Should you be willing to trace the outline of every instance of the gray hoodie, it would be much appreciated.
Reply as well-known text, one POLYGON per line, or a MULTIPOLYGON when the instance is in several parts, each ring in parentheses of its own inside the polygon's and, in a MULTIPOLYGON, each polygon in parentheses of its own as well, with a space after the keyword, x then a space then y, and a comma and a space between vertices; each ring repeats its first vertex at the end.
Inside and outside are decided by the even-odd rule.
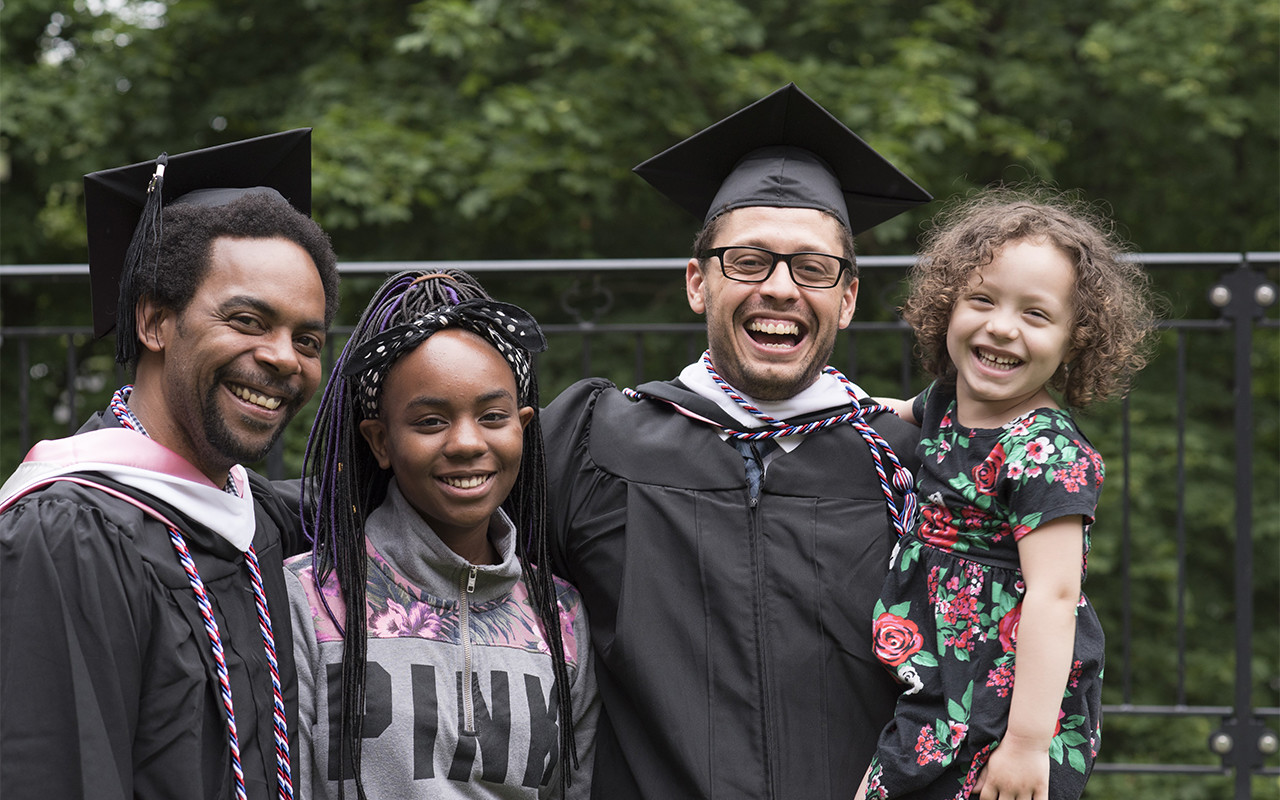
MULTIPOLYGON (((500 509, 491 520, 489 535, 502 561, 495 566, 472 565, 445 546, 404 498, 393 479, 383 504, 369 515, 365 529, 368 556, 366 706, 362 750, 362 782, 369 798, 559 798, 559 722, 551 658, 515 555, 513 525, 500 509)), ((295 758, 294 783, 300 799, 338 797, 337 741, 339 733, 342 637, 332 618, 344 620, 344 606, 333 575, 317 590, 309 553, 289 560, 285 569, 294 629, 294 648, 299 674, 299 752, 295 758)), ((556 579, 580 768, 573 772, 569 798, 589 798, 596 722, 599 710, 585 611, 576 589, 556 579)), ((347 776, 346 796, 355 797, 354 780, 347 776)))

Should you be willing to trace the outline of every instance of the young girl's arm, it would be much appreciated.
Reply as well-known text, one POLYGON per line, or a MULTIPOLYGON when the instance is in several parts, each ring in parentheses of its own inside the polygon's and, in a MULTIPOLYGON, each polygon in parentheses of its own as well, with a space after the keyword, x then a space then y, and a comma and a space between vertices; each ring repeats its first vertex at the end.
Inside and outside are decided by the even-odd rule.
POLYGON ((1022 538, 1018 544, 1019 559, 1026 588, 1018 627, 1013 690, 1007 732, 979 777, 972 796, 987 800, 999 798, 1024 798, 1031 800, 1048 799, 1049 748, 1056 726, 1073 656, 1076 608, 1080 597, 1081 556, 1083 545, 1083 519, 1077 515, 1052 520, 1022 538))
POLYGON ((875 402, 888 407, 893 410, 904 420, 912 424, 919 425, 919 421, 915 419, 913 412, 913 406, 915 398, 902 399, 879 397, 875 397, 875 402))

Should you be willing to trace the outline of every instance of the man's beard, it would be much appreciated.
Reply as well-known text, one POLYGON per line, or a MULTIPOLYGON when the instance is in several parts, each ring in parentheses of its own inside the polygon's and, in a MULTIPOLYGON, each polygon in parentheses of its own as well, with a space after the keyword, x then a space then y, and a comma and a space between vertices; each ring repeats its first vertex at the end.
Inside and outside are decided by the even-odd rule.
MULTIPOLYGON (((795 396, 813 384, 829 361, 834 348, 835 338, 814 350, 811 358, 802 364, 787 365, 781 373, 770 373, 756 369, 757 364, 745 359, 739 359, 731 341, 727 341, 720 335, 709 335, 709 343, 713 364, 719 373, 734 389, 756 400, 773 401, 785 400, 795 396)), ((731 326, 728 332, 731 338, 735 329, 731 326)))
MULTIPOLYGON (((264 459, 282 435, 285 429, 300 409, 296 397, 290 397, 285 401, 285 414, 265 444, 258 446, 242 441, 231 429, 223 415, 217 412, 217 396, 227 376, 220 373, 206 394, 202 414, 205 440, 210 448, 233 463, 250 464, 264 459)), ((248 424, 258 428, 260 424, 250 420, 248 424)), ((263 425, 259 428, 264 431, 267 427, 263 425)))

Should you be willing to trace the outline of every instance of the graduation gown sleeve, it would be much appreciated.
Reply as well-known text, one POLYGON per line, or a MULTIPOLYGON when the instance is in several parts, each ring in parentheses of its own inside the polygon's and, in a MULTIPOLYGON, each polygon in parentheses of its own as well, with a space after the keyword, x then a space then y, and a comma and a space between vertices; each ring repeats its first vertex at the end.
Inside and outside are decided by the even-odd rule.
POLYGON ((187 796, 201 769, 186 758, 202 732, 189 724, 191 708, 200 698, 204 669, 184 622, 123 529, 94 507, 51 492, 21 503, 0 517, 0 724, 0 793, 6 798, 118 798, 187 796))

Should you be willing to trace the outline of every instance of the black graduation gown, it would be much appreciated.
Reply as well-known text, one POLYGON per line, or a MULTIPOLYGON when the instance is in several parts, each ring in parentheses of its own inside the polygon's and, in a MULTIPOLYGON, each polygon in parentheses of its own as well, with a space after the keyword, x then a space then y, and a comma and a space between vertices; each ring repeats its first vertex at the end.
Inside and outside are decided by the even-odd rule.
MULTIPOLYGON (((750 504, 743 458, 708 425, 680 414, 664 401, 629 401, 606 381, 589 380, 571 386, 543 412, 557 566, 580 590, 587 606, 604 709, 598 730, 593 797, 612 800, 686 798, 820 798, 852 796, 893 709, 898 685, 872 654, 871 619, 895 537, 868 447, 852 426, 842 425, 811 434, 797 448, 770 463, 756 505, 750 504)), ((674 381, 638 387, 703 416, 736 427, 715 405, 674 381)), ((883 413, 870 420, 912 470, 918 429, 883 413)))
MULTIPOLYGON (((84 798, 111 800, 135 798, 234 798, 226 724, 213 656, 194 595, 164 526, 131 504, 95 489, 59 482, 24 497, 0 517, 0 795, 6 800, 84 798)), ((263 800, 277 797, 272 688, 245 556, 213 531, 174 508, 147 497, 147 503, 180 525, 211 600, 229 671, 248 798, 263 800)), ((281 529, 296 530, 296 516, 273 495, 266 480, 250 473, 256 507, 255 543, 272 620, 291 743, 296 752, 297 701, 289 609, 282 571, 281 529)), ((113 416, 99 413, 80 432, 118 425, 113 416)), ((135 497, 140 493, 97 474, 84 475, 135 497)))

